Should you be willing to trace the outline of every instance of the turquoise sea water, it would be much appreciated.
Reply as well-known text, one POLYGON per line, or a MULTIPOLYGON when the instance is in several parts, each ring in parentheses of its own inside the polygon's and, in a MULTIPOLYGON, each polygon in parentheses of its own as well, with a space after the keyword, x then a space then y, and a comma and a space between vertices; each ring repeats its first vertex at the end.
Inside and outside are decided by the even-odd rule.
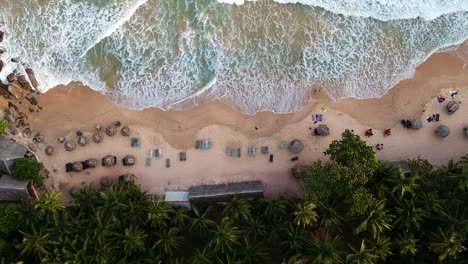
POLYGON ((278 113, 297 111, 309 100, 312 87, 319 86, 334 100, 349 97, 365 98, 381 96, 402 80, 413 76, 414 68, 439 49, 453 49, 468 38, 468 1, 464 0, 326 0, 278 0, 240 1, 218 0, 98 0, 89 1, 73 0, 26 0, 20 1, 0 0, 0 14, 1 28, 7 32, 7 41, 4 45, 8 52, 5 56, 20 58, 34 68, 43 90, 72 81, 80 81, 109 96, 114 102, 136 109, 150 107, 186 109, 205 101, 219 99, 248 114, 260 111, 274 111, 278 113))

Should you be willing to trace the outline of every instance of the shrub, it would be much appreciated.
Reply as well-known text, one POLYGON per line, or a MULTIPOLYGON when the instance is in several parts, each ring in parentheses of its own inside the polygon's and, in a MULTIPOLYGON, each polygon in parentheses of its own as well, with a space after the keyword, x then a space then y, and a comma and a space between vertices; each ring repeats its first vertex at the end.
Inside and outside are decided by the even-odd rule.
POLYGON ((43 179, 39 174, 39 163, 36 159, 32 158, 21 158, 16 160, 12 171, 12 176, 22 180, 27 180, 32 179, 35 185, 39 185, 38 186, 43 184, 43 179))
POLYGON ((16 215, 15 213, 16 209, 14 205, 9 204, 1 208, 0 209, 0 233, 7 235, 8 234, 15 230, 16 222, 16 215))
POLYGON ((3 134, 8 125, 8 121, 6 120, 1 120, 0 123, 0 134, 3 134))

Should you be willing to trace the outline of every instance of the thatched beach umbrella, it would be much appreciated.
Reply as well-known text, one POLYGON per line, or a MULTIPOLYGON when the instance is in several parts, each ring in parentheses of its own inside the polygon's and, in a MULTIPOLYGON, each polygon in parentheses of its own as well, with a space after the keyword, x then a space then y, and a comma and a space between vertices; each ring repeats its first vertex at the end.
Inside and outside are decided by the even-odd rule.
POLYGON ((134 174, 128 173, 130 174, 127 174, 119 176, 119 183, 122 182, 126 181, 134 183, 132 182, 134 182, 134 178, 135 178, 134 174))
POLYGON ((79 172, 83 170, 83 166, 81 162, 74 162, 72 165, 72 170, 75 172, 79 172))
POLYGON ((298 153, 302 152, 304 148, 304 144, 301 140, 297 139, 293 139, 289 144, 289 147, 288 147, 290 151, 294 153, 298 153))
POLYGON ((91 158, 87 160, 86 163, 88 167, 93 168, 97 167, 97 159, 93 158, 91 158))
POLYGON ((106 134, 109 136, 114 136, 116 133, 116 127, 112 125, 106 128, 106 134))
POLYGON ((69 192, 70 195, 74 198, 78 197, 81 193, 81 190, 76 186, 75 186, 71 188, 69 192))
POLYGON ((73 151, 76 147, 76 143, 72 141, 67 141, 64 143, 64 147, 66 151, 73 151))
POLYGON ((436 130, 436 134, 440 137, 446 137, 450 134, 450 130, 447 126, 443 125, 439 126, 436 130))
POLYGON ((108 155, 103 158, 102 159, 102 165, 105 166, 110 167, 108 166, 112 166, 116 163, 115 162, 116 157, 111 155, 108 155))
POLYGON ((315 134, 318 135, 325 136, 330 134, 330 131, 327 125, 323 124, 319 125, 315 130, 315 134))
POLYGON ((124 126, 121 130, 121 134, 124 136, 130 136, 130 128, 128 126, 124 126))
POLYGON ((52 156, 54 154, 55 150, 55 148, 53 146, 49 145, 47 147, 46 145, 45 152, 47 156, 52 156))
POLYGON ((135 156, 131 155, 128 155, 124 157, 123 161, 123 165, 126 166, 130 166, 134 165, 136 160, 135 156))
POLYGON ((102 187, 108 187, 112 185, 112 182, 110 178, 106 176, 105 176, 101 178, 100 183, 102 187))
POLYGON ((449 114, 452 114, 459 110, 459 104, 455 101, 451 100, 453 101, 448 102, 447 107, 449 114))
POLYGON ((412 123, 412 128, 418 130, 422 128, 423 124, 421 120, 415 119, 417 120, 413 120, 412 123))
POLYGON ((95 132, 92 137, 93 141, 96 143, 100 143, 102 142, 104 137, 103 137, 102 133, 98 132, 95 132))
POLYGON ((88 140, 89 139, 85 136, 80 136, 77 141, 77 143, 81 146, 85 146, 87 144, 88 140))

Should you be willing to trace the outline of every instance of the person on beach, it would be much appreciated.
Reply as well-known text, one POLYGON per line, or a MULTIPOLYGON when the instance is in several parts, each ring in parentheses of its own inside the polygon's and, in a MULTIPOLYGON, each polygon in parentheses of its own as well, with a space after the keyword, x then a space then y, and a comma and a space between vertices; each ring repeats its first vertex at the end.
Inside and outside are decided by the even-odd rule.
POLYGON ((61 143, 63 143, 65 141, 65 137, 59 137, 57 140, 61 143))
POLYGON ((365 135, 369 137, 372 136, 373 136, 373 132, 372 129, 368 129, 365 134, 365 135))
POLYGON ((101 130, 102 128, 103 127, 99 124, 97 124, 96 127, 97 130, 101 130))
POLYGON ((378 150, 382 150, 383 148, 383 144, 377 144, 376 147, 378 150))
POLYGON ((384 133, 386 136, 390 136, 391 134, 391 129, 386 129, 384 132, 384 133))

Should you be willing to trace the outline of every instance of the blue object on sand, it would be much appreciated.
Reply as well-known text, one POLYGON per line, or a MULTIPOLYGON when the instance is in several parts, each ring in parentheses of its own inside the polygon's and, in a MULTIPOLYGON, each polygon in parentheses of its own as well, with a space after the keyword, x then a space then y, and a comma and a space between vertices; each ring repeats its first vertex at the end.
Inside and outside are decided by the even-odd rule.
POLYGON ((428 119, 427 117, 427 122, 431 123, 433 121, 433 117, 429 117, 428 119))
POLYGON ((280 145, 280 149, 283 149, 285 147, 286 143, 286 141, 284 140, 282 141, 281 141, 280 145))
POLYGON ((316 117, 316 121, 318 122, 322 122, 323 120, 323 114, 317 114, 316 117))

